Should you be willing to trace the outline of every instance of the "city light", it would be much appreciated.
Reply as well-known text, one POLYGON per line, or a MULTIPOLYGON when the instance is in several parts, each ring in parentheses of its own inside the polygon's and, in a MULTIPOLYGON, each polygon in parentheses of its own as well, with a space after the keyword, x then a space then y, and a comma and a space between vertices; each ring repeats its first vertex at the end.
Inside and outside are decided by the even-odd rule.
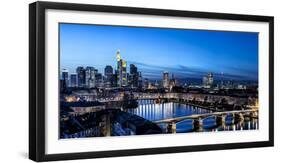
POLYGON ((59 87, 60 125, 60 139, 91 137, 138 135, 158 134, 212 132, 246 130, 259 130, 258 53, 258 33, 246 32, 235 32, 152 28, 93 25, 75 25, 60 23, 60 41, 61 51, 59 87), (77 31, 86 33, 79 38, 77 31), (73 44, 73 42, 81 42, 81 44, 73 44))
MULTIPOLYGON (((239 122, 242 126, 233 125, 233 131, 238 128, 245 129, 242 122, 248 120, 248 117, 254 118, 258 118, 258 108, 257 89, 255 85, 251 87, 251 83, 247 85, 238 82, 228 81, 223 81, 222 75, 216 78, 212 72, 210 72, 202 76, 202 81, 196 85, 191 84, 187 85, 187 81, 179 81, 173 73, 169 73, 167 70, 163 70, 162 79, 158 85, 158 81, 153 81, 147 78, 142 79, 142 72, 138 71, 138 65, 131 63, 127 70, 127 63, 125 59, 121 58, 120 49, 116 54, 116 59, 117 69, 114 69, 112 65, 105 65, 103 74, 91 66, 83 67, 79 65, 76 69, 76 73, 71 73, 66 69, 61 69, 61 75, 60 82, 62 98, 62 107, 68 106, 73 110, 66 115, 62 116, 61 120, 65 122, 72 121, 67 116, 82 117, 87 114, 96 114, 103 110, 107 110, 107 106, 111 109, 124 111, 136 115, 147 118, 153 124, 159 125, 154 128, 154 132, 175 133, 179 130, 175 122, 192 120, 193 130, 199 132, 203 131, 204 118, 215 117, 216 124, 225 126, 227 122, 226 117, 230 114, 233 118, 232 123, 239 122), (176 106, 182 111, 191 109, 190 112, 194 112, 194 114, 174 118, 173 108, 176 106), (158 129, 163 123, 168 125, 164 129, 158 129), (167 110, 165 112, 158 110, 163 107, 167 110), (129 108, 138 109, 132 112, 129 108), (237 97, 236 91, 242 97, 237 97), (165 118, 157 119, 164 116, 165 118), (251 93, 254 92, 254 97, 251 93)), ((79 131, 83 135, 96 136, 117 134, 120 135, 137 134, 137 130, 130 128, 124 129, 119 122, 114 122, 114 129, 106 125, 113 123, 109 120, 111 116, 105 116, 99 124, 98 128, 91 128, 87 130, 92 132, 79 131), (104 125, 108 127, 100 127, 104 125)), ((77 134, 67 134, 61 138, 80 137, 77 134)), ((85 117, 80 121, 89 121, 85 117)), ((130 125, 140 125, 134 123, 130 125)))

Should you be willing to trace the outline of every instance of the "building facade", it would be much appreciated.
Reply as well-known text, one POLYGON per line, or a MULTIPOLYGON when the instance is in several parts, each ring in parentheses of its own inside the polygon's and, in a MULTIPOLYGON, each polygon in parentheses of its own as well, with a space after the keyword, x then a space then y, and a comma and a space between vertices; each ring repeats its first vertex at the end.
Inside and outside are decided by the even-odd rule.
POLYGON ((130 70, 129 79, 129 83, 130 87, 136 88, 137 86, 138 88, 138 71, 137 67, 133 64, 130 64, 130 70))
POLYGON ((120 50, 118 50, 116 56, 117 54, 117 86, 119 87, 123 87, 127 86, 128 82, 127 84, 127 62, 125 60, 121 59, 120 50))
POLYGON ((84 87, 85 85, 85 77, 86 73, 85 75, 85 69, 82 67, 80 66, 76 68, 77 77, 78 83, 78 87, 84 87))
POLYGON ((86 66, 85 73, 85 86, 88 88, 92 88, 96 86, 95 75, 95 68, 93 67, 88 66, 87 68, 86 66))
POLYGON ((169 88, 169 74, 166 70, 164 73, 163 71, 163 88, 169 88))
POLYGON ((78 81, 77 74, 76 73, 72 73, 71 75, 70 73, 70 87, 78 87, 78 81))
POLYGON ((203 86, 205 88, 209 88, 213 87, 214 81, 213 77, 213 73, 208 73, 206 77, 205 75, 202 80, 203 86))
POLYGON ((104 76, 105 80, 104 78, 104 83, 106 88, 109 88, 113 86, 113 67, 109 65, 107 65, 104 70, 104 76))

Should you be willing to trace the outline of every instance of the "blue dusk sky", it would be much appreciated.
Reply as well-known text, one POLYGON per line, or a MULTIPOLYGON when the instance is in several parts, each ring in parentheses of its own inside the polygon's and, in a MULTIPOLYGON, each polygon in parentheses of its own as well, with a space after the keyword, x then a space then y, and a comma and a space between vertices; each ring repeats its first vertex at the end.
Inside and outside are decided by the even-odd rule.
POLYGON ((163 71, 168 71, 170 74, 174 74, 176 78, 201 78, 209 72, 213 73, 215 77, 221 77, 221 73, 225 79, 232 80, 258 80, 258 33, 197 30, 161 28, 133 27, 92 25, 78 24, 60 24, 60 69, 65 68, 74 73, 77 66, 93 66, 100 72, 104 73, 104 66, 109 65, 116 69, 117 66, 116 53, 120 48, 121 58, 127 61, 127 70, 129 73, 129 64, 135 64, 142 73, 143 77, 155 80, 162 78, 163 71))

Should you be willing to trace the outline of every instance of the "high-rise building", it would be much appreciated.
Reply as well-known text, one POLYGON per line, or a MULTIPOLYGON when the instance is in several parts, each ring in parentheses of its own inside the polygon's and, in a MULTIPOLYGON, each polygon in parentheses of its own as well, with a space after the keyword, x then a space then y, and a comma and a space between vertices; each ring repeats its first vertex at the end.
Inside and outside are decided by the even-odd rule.
POLYGON ((145 78, 144 81, 144 89, 148 89, 149 85, 149 82, 147 78, 145 78))
POLYGON ((154 86, 158 89, 159 88, 159 84, 157 80, 156 80, 154 85, 156 85, 154 86))
POLYGON ((62 90, 65 90, 69 85, 69 81, 68 70, 66 69, 62 69, 61 73, 61 77, 60 86, 62 90))
POLYGON ((85 87, 85 80, 86 82, 85 78, 86 74, 85 73, 85 69, 83 67, 79 66, 80 67, 77 67, 76 71, 77 73, 78 87, 85 87))
POLYGON ((170 81, 170 88, 177 86, 176 85, 176 80, 174 74, 172 74, 172 77, 170 81))
POLYGON ((78 87, 78 81, 77 74, 76 73, 72 73, 71 75, 70 73, 70 87, 78 87))
POLYGON ((112 87, 117 87, 117 70, 112 76, 112 87))
POLYGON ((137 68, 134 64, 130 64, 130 74, 137 74, 137 68))
POLYGON ((208 80, 207 76, 203 76, 202 80, 203 86, 207 86, 208 84, 208 80))
POLYGON ((60 91, 62 92, 66 91, 66 87, 65 83, 62 79, 61 77, 59 83, 60 81, 60 91))
POLYGON ((223 72, 221 72, 220 77, 221 78, 220 81, 221 79, 220 83, 219 88, 222 89, 224 88, 223 75, 224 75, 223 72))
POLYGON ((95 76, 96 87, 99 87, 100 88, 104 86, 103 83, 103 77, 101 73, 96 73, 95 76))
POLYGON ((87 88, 91 88, 95 87, 95 68, 93 67, 88 66, 87 68, 86 66, 85 73, 85 84, 87 88))
POLYGON ((141 72, 138 72, 138 88, 142 88, 143 87, 142 76, 141 72))
POLYGON ((109 65, 107 65, 104 70, 104 75, 107 76, 114 74, 113 73, 113 67, 109 65))
POLYGON ((164 73, 163 71, 163 87, 165 88, 169 88, 169 74, 166 70, 164 73))
POLYGON ((138 87, 138 73, 137 68, 134 64, 130 64, 130 68, 129 81, 129 85, 132 87, 138 87))
POLYGON ((107 65, 104 70, 105 79, 104 82, 106 88, 108 88, 112 87, 113 83, 113 70, 112 66, 108 65, 107 65))
POLYGON ((208 75, 203 77, 202 83, 203 81, 203 86, 206 88, 211 88, 213 85, 214 79, 213 78, 213 74, 212 73, 208 73, 208 75))
POLYGON ((121 59, 120 50, 118 50, 116 55, 117 57, 117 83, 118 87, 122 87, 127 86, 127 63, 126 61, 121 59))
POLYGON ((65 87, 68 87, 69 85, 69 81, 68 70, 66 69, 62 69, 61 74, 61 78, 63 83, 65 87))
POLYGON ((208 82, 210 86, 212 86, 214 81, 213 76, 213 74, 212 73, 208 73, 208 82))

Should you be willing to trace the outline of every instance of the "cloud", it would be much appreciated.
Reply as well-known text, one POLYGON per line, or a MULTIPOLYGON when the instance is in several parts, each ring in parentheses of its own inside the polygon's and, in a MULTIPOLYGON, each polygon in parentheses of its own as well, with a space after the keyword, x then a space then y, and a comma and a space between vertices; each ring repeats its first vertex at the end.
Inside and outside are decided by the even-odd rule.
POLYGON ((158 79, 162 79, 162 73, 167 70, 170 74, 174 74, 176 78, 201 78, 210 72, 212 72, 215 78, 219 79, 222 78, 225 80, 257 80, 257 74, 250 71, 244 71, 240 69, 240 71, 237 67, 236 71, 238 72, 237 74, 223 73, 223 75, 219 72, 213 72, 209 70, 205 69, 183 66, 185 65, 166 66, 152 65, 144 63, 132 61, 128 61, 129 63, 134 64, 138 67, 139 71, 141 71, 144 78, 158 79), (249 76, 248 72, 249 73, 253 74, 249 76), (238 73, 240 72, 244 72, 242 73, 238 73))

